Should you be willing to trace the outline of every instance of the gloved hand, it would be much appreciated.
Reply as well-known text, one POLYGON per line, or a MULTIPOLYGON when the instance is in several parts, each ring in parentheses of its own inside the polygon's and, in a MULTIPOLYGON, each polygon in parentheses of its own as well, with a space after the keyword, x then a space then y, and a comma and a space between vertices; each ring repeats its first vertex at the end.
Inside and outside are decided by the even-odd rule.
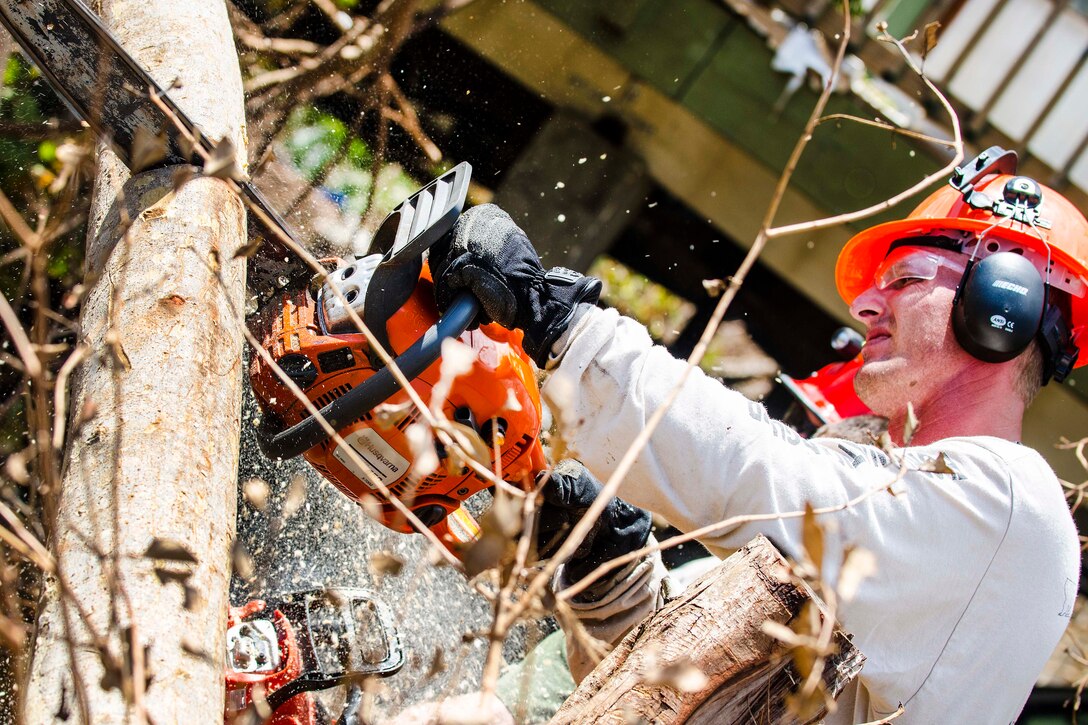
POLYGON ((445 312, 459 291, 469 290, 481 302, 483 323, 494 321, 505 327, 524 331, 523 347, 539 367, 544 367, 553 344, 567 330, 578 302, 596 303, 601 291, 601 281, 560 267, 545 272, 538 256, 527 237, 506 212, 491 203, 468 209, 459 217, 452 232, 430 248, 429 259, 439 309, 445 312))
MULTIPOLYGON (((539 511, 537 527, 537 541, 538 553, 542 559, 552 555, 566 539, 568 533, 586 512, 604 487, 577 460, 564 460, 552 469, 550 476, 542 491, 544 502, 539 511)), ((566 565, 567 579, 571 582, 577 582, 605 562, 645 546, 650 534, 652 521, 650 513, 613 497, 586 537, 566 565)))

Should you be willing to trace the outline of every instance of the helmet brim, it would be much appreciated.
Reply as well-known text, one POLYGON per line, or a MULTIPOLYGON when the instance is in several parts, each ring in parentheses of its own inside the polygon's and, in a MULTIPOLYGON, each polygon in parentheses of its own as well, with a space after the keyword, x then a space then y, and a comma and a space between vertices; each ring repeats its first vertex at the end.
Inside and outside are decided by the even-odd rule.
MULTIPOLYGON (((872 285, 877 268, 887 255, 892 243, 903 238, 922 235, 939 230, 961 230, 975 232, 997 231, 1001 237, 1023 243, 1027 248, 1037 250, 1043 255, 1050 254, 1052 260, 1088 279, 1088 271, 1082 263, 1055 245, 1048 246, 1032 231, 1022 231, 1012 226, 1004 226, 994 229, 992 223, 960 217, 952 218, 938 218, 908 219, 888 222, 866 229, 848 240, 838 256, 835 273, 836 287, 841 298, 849 305, 872 285)), ((1073 329, 1088 327, 1088 296, 1080 297, 1070 296, 1072 324, 1073 329)), ((1088 366, 1088 355, 1083 355, 1075 367, 1088 366)))

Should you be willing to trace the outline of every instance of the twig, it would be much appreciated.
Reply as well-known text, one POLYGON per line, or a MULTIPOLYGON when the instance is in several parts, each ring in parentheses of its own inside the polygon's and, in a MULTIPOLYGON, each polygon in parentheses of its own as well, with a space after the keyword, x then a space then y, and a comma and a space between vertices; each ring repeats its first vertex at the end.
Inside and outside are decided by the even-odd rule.
POLYGON ((72 371, 90 355, 91 350, 88 346, 80 344, 68 357, 63 364, 56 378, 54 390, 54 418, 53 447, 58 450, 62 447, 65 435, 67 402, 67 381, 72 371))
MULTIPOLYGON (((953 159, 938 171, 925 177, 921 181, 887 200, 860 210, 822 219, 767 229, 765 234, 769 238, 775 238, 803 232, 807 232, 860 220, 881 212, 926 189, 936 180, 948 176, 964 158, 964 150, 959 119, 946 97, 919 69, 901 41, 883 33, 878 39, 895 45, 911 68, 937 97, 946 111, 953 129, 953 139, 951 144, 955 151, 953 159)), ((811 133, 812 123, 806 130, 807 135, 811 133)))
POLYGON ((947 146, 951 148, 955 148, 955 140, 943 139, 909 129, 902 128, 883 121, 863 118, 849 114, 836 113, 827 115, 818 120, 817 125, 836 120, 844 120, 863 125, 871 126, 894 133, 937 145, 947 146))
POLYGON ((6 194, 0 191, 0 217, 16 237, 19 242, 31 253, 36 252, 41 246, 42 242, 40 238, 26 223, 23 217, 15 208, 6 194))
MULTIPOLYGON (((580 581, 566 588, 556 596, 560 599, 568 600, 578 595, 607 573, 650 554, 726 531, 745 524, 801 518, 806 514, 804 510, 797 511, 742 515, 735 516, 670 538, 656 544, 644 547, 603 563, 580 581)), ((891 482, 876 486, 841 504, 813 509, 812 513, 819 516, 840 512, 854 507, 876 494, 887 490, 902 478, 902 472, 891 482)))
POLYGON ((43 370, 41 363, 34 348, 17 316, 4 295, 0 291, 0 320, 7 329, 17 352, 29 377, 36 379, 42 376, 43 370))
POLYGON ((861 724, 863 725, 885 725, 897 719, 905 713, 905 709, 904 705, 900 704, 894 713, 877 720, 861 724))

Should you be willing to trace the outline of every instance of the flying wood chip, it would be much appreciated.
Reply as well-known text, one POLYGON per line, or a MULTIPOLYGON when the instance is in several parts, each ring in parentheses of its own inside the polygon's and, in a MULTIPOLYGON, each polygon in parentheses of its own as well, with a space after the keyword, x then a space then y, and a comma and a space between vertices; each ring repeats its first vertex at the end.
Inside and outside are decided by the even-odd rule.
POLYGON ((168 157, 168 143, 166 133, 162 132, 157 135, 153 134, 141 125, 136 130, 130 154, 132 172, 137 173, 155 166, 168 157))
POLYGON ((245 180, 245 174, 237 164, 235 147, 229 138, 224 137, 213 149, 203 168, 203 175, 228 180, 241 181, 245 180))
POLYGON ((147 558, 196 564, 199 560, 183 545, 177 542, 164 539, 154 538, 143 555, 147 558))

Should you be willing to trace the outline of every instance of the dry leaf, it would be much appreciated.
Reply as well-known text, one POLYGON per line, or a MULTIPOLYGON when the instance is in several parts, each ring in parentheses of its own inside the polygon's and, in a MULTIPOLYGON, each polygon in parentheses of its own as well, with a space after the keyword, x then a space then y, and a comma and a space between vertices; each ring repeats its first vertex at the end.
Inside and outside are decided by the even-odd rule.
POLYGON ((252 241, 238 249, 233 256, 236 258, 250 258, 257 253, 260 248, 263 241, 259 236, 255 236, 252 241))
POLYGON ((235 146, 229 138, 224 137, 213 149, 203 168, 203 175, 226 180, 244 181, 245 175, 237 163, 235 146))
POLYGON ((886 453, 890 454, 894 452, 895 446, 888 432, 886 431, 880 434, 875 440, 878 447, 886 453))
POLYGON ((163 306, 178 308, 184 306, 186 299, 182 296, 176 293, 165 296, 159 299, 159 303, 165 305, 163 306))
POLYGON ((174 569, 162 567, 154 567, 153 571, 161 584, 165 584, 173 582, 185 585, 188 580, 192 575, 192 571, 174 569))
POLYGON ((689 662, 679 662, 656 668, 645 675, 646 682, 650 684, 662 684, 683 693, 692 693, 700 691, 708 685, 709 679, 702 670, 689 662))
POLYGON ((166 159, 168 150, 165 130, 156 136, 141 125, 136 130, 130 152, 130 168, 134 174, 145 170, 166 159))
POLYGON ((500 567, 503 563, 512 559, 514 553, 516 537, 521 533, 523 520, 519 502, 500 490, 496 494, 493 504, 480 518, 480 536, 466 548, 463 558, 466 574, 471 578, 486 570, 500 567))
POLYGON ((108 691, 112 689, 121 689, 123 679, 123 675, 121 667, 116 657, 108 650, 104 641, 94 646, 103 669, 103 673, 99 684, 104 691, 108 691))
POLYGON ((183 606, 186 611, 194 611, 200 608, 204 601, 203 596, 200 591, 196 587, 186 584, 184 587, 184 595, 183 606))
POLYGON ((772 620, 767 620, 762 623, 761 628, 763 633, 780 641, 790 647, 796 647, 801 646, 802 642, 801 638, 788 626, 772 620))
POLYGON ((939 452, 936 458, 931 460, 925 461, 917 470, 924 472, 953 475, 956 473, 948 464, 944 452, 939 452))
POLYGON ((710 297, 715 298, 719 297, 723 293, 726 288, 725 280, 717 279, 705 279, 701 282, 704 288, 710 297))
POLYGON ((195 177, 197 173, 197 168, 190 165, 185 165, 177 168, 174 172, 172 178, 172 189, 175 193, 184 186, 189 181, 195 177))
POLYGON ((96 417, 98 410, 98 406, 89 398, 85 399, 76 419, 75 426, 77 428, 96 417))
POLYGON ((480 522, 482 531, 493 530, 506 538, 512 539, 518 536, 522 530, 523 520, 520 502, 504 491, 498 490, 495 495, 492 505, 483 515, 480 522))
POLYGON ((307 485, 305 476, 300 473, 293 476, 289 484, 288 491, 284 502, 282 516, 284 520, 290 519, 298 512, 306 501, 307 493, 307 485))
POLYGON ((904 425, 903 440, 905 446, 909 445, 912 439, 920 426, 920 423, 915 413, 912 403, 908 401, 906 415, 906 420, 904 425))
POLYGON ((250 478, 243 483, 243 495, 249 504, 259 511, 264 512, 267 510, 267 505, 270 493, 270 489, 268 483, 259 478, 250 478))
POLYGON ((184 638, 180 644, 182 651, 189 655, 209 663, 210 665, 213 661, 206 651, 193 641, 188 638, 184 638))
POLYGON ((942 24, 938 21, 934 21, 925 25, 923 30, 924 44, 922 55, 923 62, 930 52, 938 45, 938 32, 942 24))
POLYGON ((368 494, 364 494, 359 500, 359 504, 369 518, 380 521, 383 517, 383 509, 377 498, 368 494))
POLYGON ((406 430, 405 435, 408 443, 412 458, 411 472, 421 478, 428 476, 438 468, 439 460, 430 427, 424 421, 411 424, 406 430))
POLYGON ((457 447, 448 451, 447 466, 450 470, 451 475, 455 475, 465 468, 466 460, 462 457, 462 453, 472 460, 485 467, 490 466, 491 460, 491 451, 478 432, 470 426, 452 421, 442 421, 441 426, 442 430, 446 431, 452 438, 457 447))
POLYGON ((240 541, 236 541, 232 553, 233 572, 242 579, 247 581, 252 579, 255 575, 255 568, 252 558, 246 548, 240 541))
POLYGON ((853 600, 862 581, 877 573, 877 560, 875 555, 869 550, 862 548, 852 548, 847 551, 839 576, 837 591, 841 600, 848 603, 853 600))
POLYGON ((398 576, 404 567, 404 561, 389 551, 382 550, 371 554, 368 564, 371 572, 377 579, 385 575, 398 576))
POLYGON ((198 562, 197 558, 183 545, 174 541, 158 538, 154 538, 144 553, 144 557, 154 559, 167 560, 194 564, 198 562))
POLYGON ((131 362, 120 341, 120 335, 115 329, 111 329, 105 337, 105 341, 115 363, 119 365, 125 370, 131 370, 132 366, 131 362))
POLYGON ((27 456, 25 450, 9 456, 5 464, 5 472, 10 479, 16 483, 21 484, 26 484, 29 480, 29 472, 27 466, 27 456))
POLYGON ((496 532, 482 533, 478 539, 467 546, 462 557, 465 573, 470 579, 487 570, 498 568, 502 563, 512 544, 496 532))
POLYGON ((426 673, 423 679, 428 680, 444 672, 447 668, 445 661, 444 650, 440 647, 436 647, 430 664, 426 673))
POLYGON ((471 371, 476 358, 476 352, 467 345, 454 338, 448 338, 441 343, 440 374, 439 380, 434 386, 431 393, 430 406, 432 410, 438 411, 446 401, 456 378, 471 371))
POLYGON ((412 412, 414 404, 410 400, 399 403, 388 403, 377 406, 372 412, 372 416, 376 427, 380 430, 388 430, 399 424, 412 412))
POLYGON ((824 558, 824 531, 817 521, 812 504, 806 501, 802 525, 802 538, 805 558, 814 568, 817 576, 822 575, 822 569, 824 558))
POLYGON ((183 135, 179 135, 178 140, 178 144, 182 152, 187 159, 193 160, 197 155, 196 150, 200 145, 201 134, 199 129, 193 129, 193 139, 191 141, 183 135))

